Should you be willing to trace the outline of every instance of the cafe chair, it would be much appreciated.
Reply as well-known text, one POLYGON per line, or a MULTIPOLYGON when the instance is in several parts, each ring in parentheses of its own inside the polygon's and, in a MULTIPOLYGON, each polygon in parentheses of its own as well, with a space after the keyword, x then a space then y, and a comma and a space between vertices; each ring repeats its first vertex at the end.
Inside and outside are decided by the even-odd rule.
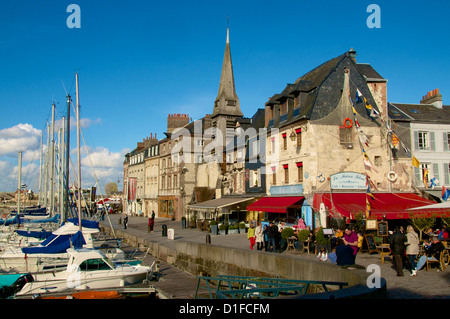
POLYGON ((306 241, 304 241, 303 244, 302 253, 306 250, 309 255, 310 253, 310 247, 309 249, 310 241, 308 240, 306 241))
POLYGON ((428 272, 431 268, 431 265, 436 264, 438 264, 439 268, 438 269, 443 271, 445 268, 446 267, 444 261, 444 256, 445 250, 443 251, 441 251, 439 255, 439 259, 438 260, 434 259, 430 260, 427 258, 426 264, 427 270, 428 272))

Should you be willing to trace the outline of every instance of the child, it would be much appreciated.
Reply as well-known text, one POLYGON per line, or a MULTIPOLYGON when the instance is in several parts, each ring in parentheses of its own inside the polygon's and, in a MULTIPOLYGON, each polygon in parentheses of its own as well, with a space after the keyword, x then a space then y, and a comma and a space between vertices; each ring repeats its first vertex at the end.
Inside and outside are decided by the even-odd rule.
POLYGON ((325 248, 321 248, 321 250, 317 256, 317 258, 321 261, 326 261, 328 259, 328 255, 326 251, 325 252, 325 248))

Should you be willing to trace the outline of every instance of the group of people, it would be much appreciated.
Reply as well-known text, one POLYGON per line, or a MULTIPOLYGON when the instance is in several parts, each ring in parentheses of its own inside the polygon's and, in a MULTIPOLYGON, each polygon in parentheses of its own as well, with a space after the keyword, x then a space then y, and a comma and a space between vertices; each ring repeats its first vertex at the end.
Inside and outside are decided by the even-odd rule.
POLYGON ((264 249, 266 251, 276 251, 280 241, 281 236, 278 227, 271 221, 268 226, 263 227, 261 220, 256 227, 252 221, 247 233, 247 237, 250 241, 250 249, 252 250, 256 243, 258 252, 264 249))
MULTIPOLYGON (((342 232, 338 229, 334 237, 333 246, 336 246, 333 252, 328 252, 324 249, 318 252, 317 258, 323 261, 329 260, 340 266, 347 266, 355 264, 356 256, 359 249, 362 245, 362 236, 360 236, 349 227, 342 232)), ((277 225, 270 221, 268 226, 264 226, 260 221, 256 227, 253 222, 251 223, 247 233, 247 237, 250 242, 250 248, 252 251, 255 245, 256 245, 258 251, 264 250, 270 252, 275 252, 281 248, 280 245, 281 233, 277 225)), ((315 234, 318 229, 312 232, 308 225, 307 229, 310 231, 309 242, 315 244, 315 234)))
POLYGON ((445 229, 442 229, 437 236, 432 232, 426 232, 430 239, 426 241, 424 243, 425 254, 421 256, 416 265, 416 260, 420 250, 419 246, 420 244, 418 235, 412 226, 408 224, 405 235, 403 227, 396 227, 394 232, 391 237, 390 242, 390 248, 393 255, 393 266, 397 272, 397 276, 403 276, 404 257, 406 257, 409 262, 410 276, 416 276, 418 271, 421 270, 428 260, 439 260, 441 253, 445 248, 440 238, 444 240, 448 238, 448 234, 445 229))

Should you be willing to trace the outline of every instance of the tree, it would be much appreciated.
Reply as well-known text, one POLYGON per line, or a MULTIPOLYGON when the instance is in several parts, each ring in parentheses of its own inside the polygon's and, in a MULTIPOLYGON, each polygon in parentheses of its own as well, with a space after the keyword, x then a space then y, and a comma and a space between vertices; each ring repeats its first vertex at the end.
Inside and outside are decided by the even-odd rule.
POLYGON ((114 182, 110 182, 105 185, 105 190, 106 196, 108 196, 112 194, 113 192, 117 192, 118 191, 118 187, 116 183, 114 182))
POLYGON ((411 223, 415 228, 419 230, 420 234, 420 241, 422 241, 422 235, 423 231, 430 228, 434 226, 436 219, 434 216, 429 217, 425 217, 429 215, 427 214, 410 214, 410 221, 411 223))

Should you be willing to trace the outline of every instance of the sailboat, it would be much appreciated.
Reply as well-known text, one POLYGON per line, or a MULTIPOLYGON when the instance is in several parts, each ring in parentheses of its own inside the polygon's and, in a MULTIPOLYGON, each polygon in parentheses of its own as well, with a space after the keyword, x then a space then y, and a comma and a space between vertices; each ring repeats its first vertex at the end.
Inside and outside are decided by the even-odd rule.
POLYGON ((58 292, 72 289, 81 290, 88 290, 121 287, 138 283, 142 283, 152 271, 152 267, 144 266, 140 265, 134 266, 126 264, 118 265, 114 263, 98 250, 86 249, 68 249, 67 252, 70 257, 65 269, 57 272, 46 273, 28 274, 26 283, 16 295, 17 296, 29 295, 52 292, 58 292))

